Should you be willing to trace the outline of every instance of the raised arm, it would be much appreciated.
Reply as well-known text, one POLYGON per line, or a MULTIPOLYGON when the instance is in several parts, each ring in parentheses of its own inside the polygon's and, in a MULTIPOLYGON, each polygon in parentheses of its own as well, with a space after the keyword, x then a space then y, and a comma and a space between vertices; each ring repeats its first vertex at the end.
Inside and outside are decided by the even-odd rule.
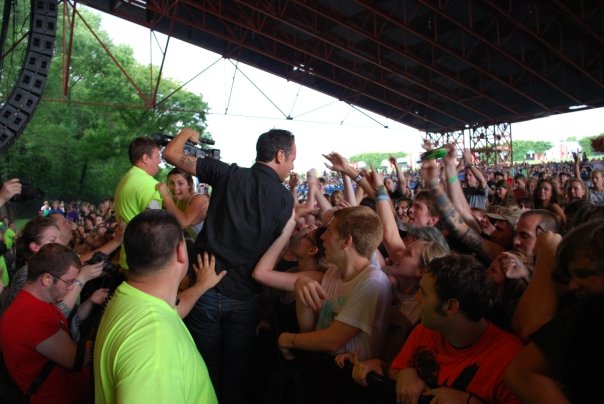
POLYGON ((559 301, 556 282, 552 279, 552 274, 555 264, 555 255, 557 247, 561 240, 561 235, 547 231, 538 235, 536 248, 537 254, 537 259, 534 272, 528 285, 521 297, 513 314, 511 322, 512 329, 516 335, 527 341, 532 333, 555 316, 558 310, 559 301))
POLYGON ((400 168, 397 162, 397 160, 394 156, 390 156, 389 161, 394 167, 395 169, 398 181, 399 190, 402 196, 406 197, 410 197, 410 191, 407 186, 407 179, 404 173, 400 168))
POLYGON ((482 238, 477 232, 467 225, 448 197, 444 189, 440 186, 438 178, 439 172, 436 162, 436 160, 425 160, 422 164, 422 171, 424 180, 432 195, 441 215, 441 220, 443 220, 453 235, 457 238, 469 248, 479 254, 483 261, 489 262, 496 258, 504 249, 501 245, 482 238))
POLYGON ((330 201, 326 199, 324 195, 319 186, 319 182, 317 178, 310 175, 307 179, 309 196, 309 201, 315 201, 319 209, 319 218, 321 213, 332 208, 330 201))
POLYGON ((189 141, 196 144, 199 143, 199 132, 196 131, 190 128, 183 128, 165 148, 163 152, 163 158, 168 162, 192 175, 196 175, 196 171, 197 157, 192 156, 184 153, 184 147, 186 142, 189 141))
MULTIPOLYGON (((323 155, 332 165, 325 163, 325 165, 328 169, 339 172, 340 174, 349 176, 352 180, 356 182, 358 186, 362 188, 369 197, 374 198, 374 193, 372 188, 370 184, 363 174, 352 167, 346 158, 335 152, 333 152, 327 155, 323 155)), ((356 200, 359 200, 358 195, 356 200)))
POLYGON ((345 200, 352 206, 356 206, 360 203, 359 202, 356 197, 354 188, 353 188, 352 184, 352 180, 349 176, 341 174, 341 176, 343 184, 343 188, 344 200, 345 200))
POLYGON ((319 281, 322 279, 323 274, 317 271, 299 272, 294 273, 290 272, 285 272, 273 271, 276 265, 288 243, 296 225, 295 216, 295 212, 288 221, 280 235, 265 252, 256 265, 252 273, 252 277, 261 284, 274 288, 287 291, 294 291, 294 285, 296 280, 303 275, 319 281))
POLYGON ((289 178, 288 185, 289 183, 290 192, 292 195, 294 202, 294 206, 298 205, 299 203, 298 187, 300 179, 300 178, 299 174, 298 174, 294 172, 290 173, 289 178))
POLYGON ((394 257, 396 252, 406 248, 405 244, 400 236, 394 213, 393 205, 383 184, 383 177, 378 171, 374 170, 371 176, 372 185, 376 188, 376 206, 377 212, 383 227, 383 241, 390 257, 394 257))
POLYGON ((581 179, 580 172, 580 161, 579 156, 577 152, 572 152, 574 163, 574 169, 575 177, 579 179, 581 179))
POLYGON ((476 178, 478 182, 480 189, 484 189, 488 186, 487 182, 481 170, 476 167, 473 162, 471 153, 469 150, 465 150, 463 154, 463 158, 466 165, 471 170, 473 174, 476 178))
MULTIPOLYGON (((447 190, 448 194, 451 199, 453 204, 465 222, 467 224, 480 235, 481 231, 480 225, 475 219, 471 212, 470 207, 464 194, 458 179, 458 171, 456 163, 456 153, 454 145, 450 144, 445 146, 447 150, 447 154, 443 159, 445 169, 446 181, 448 185, 447 190)), ((464 161, 471 161, 472 157, 470 152, 466 150, 463 155, 464 161)), ((472 165, 473 171, 481 171, 472 165)))

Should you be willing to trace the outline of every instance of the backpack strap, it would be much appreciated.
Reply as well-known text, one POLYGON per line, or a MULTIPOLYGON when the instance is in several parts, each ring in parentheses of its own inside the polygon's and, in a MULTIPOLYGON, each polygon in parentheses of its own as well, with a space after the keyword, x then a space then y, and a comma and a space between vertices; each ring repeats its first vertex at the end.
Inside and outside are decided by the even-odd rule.
POLYGON ((54 367, 55 366, 55 362, 48 360, 39 373, 33 381, 32 384, 26 393, 27 396, 30 396, 36 393, 42 384, 47 378, 54 367))

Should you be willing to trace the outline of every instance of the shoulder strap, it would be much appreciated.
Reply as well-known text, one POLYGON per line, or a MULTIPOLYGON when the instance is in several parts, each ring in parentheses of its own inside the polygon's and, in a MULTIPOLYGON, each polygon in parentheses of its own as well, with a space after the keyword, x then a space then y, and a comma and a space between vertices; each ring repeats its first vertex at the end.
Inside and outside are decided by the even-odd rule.
POLYGON ((30 396, 36 393, 39 388, 49 375, 56 363, 50 360, 46 362, 46 363, 40 372, 36 377, 32 383, 26 394, 30 396))

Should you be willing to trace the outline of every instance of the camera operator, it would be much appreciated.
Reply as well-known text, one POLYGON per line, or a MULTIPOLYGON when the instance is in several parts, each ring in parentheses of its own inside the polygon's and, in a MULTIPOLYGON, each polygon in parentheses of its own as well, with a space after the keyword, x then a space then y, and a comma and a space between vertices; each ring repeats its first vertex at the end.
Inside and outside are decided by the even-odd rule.
POLYGON ((199 132, 185 127, 166 147, 163 153, 164 159, 182 170, 198 177, 201 182, 211 185, 213 190, 205 222, 195 244, 195 254, 209 253, 216 256, 216 272, 228 271, 228 275, 199 299, 185 321, 206 363, 220 403, 242 403, 244 382, 257 323, 260 286, 252 278, 251 273, 259 259, 281 232, 292 213, 293 201, 291 193, 283 186, 283 182, 292 169, 296 155, 294 136, 289 131, 273 129, 258 137, 256 163, 250 168, 239 167, 235 164, 229 165, 214 158, 200 158, 184 153, 186 142, 199 143, 199 132))
MULTIPOLYGON (((161 209, 162 205, 162 198, 160 194, 156 189, 158 181, 153 178, 159 171, 159 165, 161 161, 160 148, 152 139, 144 137, 140 137, 133 140, 129 145, 128 154, 132 167, 121 179, 116 189, 114 200, 114 208, 117 219, 122 221, 126 224, 137 215, 147 209, 161 209)), ((120 267, 127 269, 126 259, 123 248, 120 255, 120 267)))

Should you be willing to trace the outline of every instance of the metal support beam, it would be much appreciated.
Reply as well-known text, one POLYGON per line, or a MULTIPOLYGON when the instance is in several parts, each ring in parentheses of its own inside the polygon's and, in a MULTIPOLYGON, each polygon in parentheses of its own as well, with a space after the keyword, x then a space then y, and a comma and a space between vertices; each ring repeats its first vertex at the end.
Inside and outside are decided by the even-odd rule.
POLYGON ((508 166, 512 164, 513 158, 512 137, 511 126, 508 122, 494 125, 469 128, 469 140, 471 152, 475 154, 481 162, 491 166, 508 166))

